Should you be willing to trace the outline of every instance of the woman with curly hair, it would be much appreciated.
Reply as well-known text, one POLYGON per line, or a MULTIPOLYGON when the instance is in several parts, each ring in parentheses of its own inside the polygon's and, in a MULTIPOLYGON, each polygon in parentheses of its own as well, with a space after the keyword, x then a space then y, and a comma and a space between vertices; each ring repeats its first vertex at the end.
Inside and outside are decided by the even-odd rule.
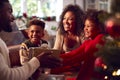
POLYGON ((60 20, 58 30, 56 36, 56 38, 55 43, 53 48, 55 49, 59 49, 64 52, 68 52, 76 48, 81 45, 82 41, 82 37, 83 23, 83 19, 84 13, 80 8, 78 5, 73 5, 69 4, 71 5, 66 6, 63 11, 60 17, 60 20))

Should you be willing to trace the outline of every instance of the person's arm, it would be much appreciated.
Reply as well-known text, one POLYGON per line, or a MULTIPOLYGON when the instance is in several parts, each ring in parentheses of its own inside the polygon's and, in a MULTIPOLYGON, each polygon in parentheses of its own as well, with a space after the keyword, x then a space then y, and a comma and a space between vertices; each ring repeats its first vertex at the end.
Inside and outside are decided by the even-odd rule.
MULTIPOLYGON (((10 60, 8 54, 9 56, 9 52, 5 43, 0 39, 0 80, 25 80, 29 78, 38 68, 38 67, 42 67, 53 68, 57 67, 61 65, 61 61, 58 59, 54 57, 49 54, 45 54, 45 53, 41 55, 41 54, 36 57, 34 57, 27 62, 22 66, 11 68, 10 64, 10 60)), ((15 56, 10 56, 13 57, 15 56)))
POLYGON ((0 55, 0 62, 1 60, 0 65, 0 80, 25 80, 29 78, 32 74, 33 73, 34 73, 36 69, 40 66, 40 63, 38 59, 34 57, 35 58, 32 58, 29 62, 22 66, 21 67, 11 68, 6 64, 6 60, 5 60, 3 55, 2 54, 1 52, 0 55))
POLYGON ((79 64, 82 63, 78 61, 82 60, 81 61, 85 58, 83 56, 84 54, 85 44, 82 44, 81 46, 74 50, 65 54, 61 54, 60 56, 63 60, 63 66, 62 67, 58 67, 53 69, 51 69, 51 73, 53 74, 57 74, 65 72, 70 71, 73 65, 77 63, 79 64), (78 56, 79 56, 79 57, 78 58, 78 56))
POLYGON ((59 29, 56 34, 55 42, 54 45, 53 49, 57 49, 62 50, 62 44, 63 40, 61 35, 60 34, 59 29))
POLYGON ((83 43, 80 47, 66 54, 62 54, 61 57, 62 58, 63 58, 65 66, 66 65, 71 65, 75 63, 80 62, 86 58, 86 56, 87 56, 91 55, 89 56, 94 55, 95 52, 98 51, 97 45, 99 44, 102 45, 104 44, 103 37, 105 35, 101 34, 99 35, 93 40, 88 40, 83 43))
POLYGON ((90 43, 89 42, 88 40, 86 41, 81 45, 77 48, 71 51, 66 54, 61 54, 60 56, 62 57, 60 58, 67 59, 71 58, 72 55, 72 57, 77 55, 80 54, 82 55, 85 49, 86 44, 90 43))
POLYGON ((72 65, 77 63, 81 63, 81 61, 83 61, 85 57, 84 58, 86 45, 87 43, 88 45, 89 41, 87 42, 86 40, 86 42, 76 49, 75 49, 70 52, 66 54, 61 54, 60 56, 63 60, 63 64, 66 65, 72 65))
POLYGON ((36 57, 34 57, 27 62, 22 66, 20 66, 12 68, 9 66, 8 65, 9 59, 8 59, 4 59, 8 57, 4 54, 8 54, 7 53, 3 54, 5 53, 0 53, 0 62, 1 60, 0 65, 0 80, 26 80, 39 68, 37 67, 50 68, 55 68, 59 66, 61 66, 61 60, 53 56, 51 56, 51 53, 42 53, 36 57), (8 61, 7 63, 7 60, 8 60, 8 61))
POLYGON ((30 60, 29 55, 28 49, 25 43, 22 43, 20 46, 19 54, 20 56, 20 62, 22 65, 30 60))

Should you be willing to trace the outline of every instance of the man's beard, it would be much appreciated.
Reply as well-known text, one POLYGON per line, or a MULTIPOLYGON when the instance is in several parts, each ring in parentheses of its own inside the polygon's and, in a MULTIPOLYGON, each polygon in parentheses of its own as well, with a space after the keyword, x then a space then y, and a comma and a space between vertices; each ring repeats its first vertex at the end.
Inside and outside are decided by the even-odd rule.
POLYGON ((7 32, 12 32, 12 28, 11 24, 7 24, 9 25, 5 25, 3 28, 4 31, 7 32))

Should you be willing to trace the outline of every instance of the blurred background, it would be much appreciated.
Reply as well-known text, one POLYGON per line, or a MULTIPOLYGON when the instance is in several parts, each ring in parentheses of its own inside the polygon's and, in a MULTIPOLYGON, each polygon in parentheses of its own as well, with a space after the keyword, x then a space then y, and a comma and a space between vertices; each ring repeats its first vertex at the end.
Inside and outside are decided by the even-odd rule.
MULTIPOLYGON (((46 20, 48 19, 49 20, 54 20, 59 21, 59 17, 64 7, 69 4, 77 4, 85 11, 89 9, 92 9, 103 10, 107 12, 112 12, 111 8, 111 4, 113 4, 113 2, 111 1, 117 1, 117 3, 118 5, 115 6, 120 6, 119 5, 118 1, 119 3, 120 1, 118 0, 10 0, 11 3, 13 7, 14 12, 13 12, 16 17, 24 15, 22 14, 25 13, 30 17, 35 16, 42 18, 46 20)), ((118 10, 119 7, 117 7, 118 10)), ((115 7, 114 9, 116 9, 115 7)))

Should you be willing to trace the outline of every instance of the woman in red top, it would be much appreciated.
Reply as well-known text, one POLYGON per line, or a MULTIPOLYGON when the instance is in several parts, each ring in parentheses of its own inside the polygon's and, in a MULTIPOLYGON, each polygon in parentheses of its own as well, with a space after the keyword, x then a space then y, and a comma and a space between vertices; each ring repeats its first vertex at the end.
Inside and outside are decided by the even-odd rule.
POLYGON ((97 77, 98 79, 99 75, 94 71, 94 62, 96 58, 95 56, 95 52, 98 50, 96 46, 98 44, 102 44, 102 45, 104 44, 103 37, 106 34, 104 34, 105 32, 104 27, 100 21, 99 22, 98 16, 99 12, 95 11, 90 11, 90 13, 89 11, 87 15, 86 13, 86 15, 84 30, 85 37, 90 38, 84 42, 80 47, 66 54, 61 54, 61 58, 63 59, 63 67, 62 67, 52 70, 52 73, 59 73, 63 72, 67 70, 67 68, 71 68, 69 66, 77 64, 81 64, 80 70, 76 80, 91 80, 93 76, 94 77, 97 77), (83 62, 83 64, 80 63, 83 62))

